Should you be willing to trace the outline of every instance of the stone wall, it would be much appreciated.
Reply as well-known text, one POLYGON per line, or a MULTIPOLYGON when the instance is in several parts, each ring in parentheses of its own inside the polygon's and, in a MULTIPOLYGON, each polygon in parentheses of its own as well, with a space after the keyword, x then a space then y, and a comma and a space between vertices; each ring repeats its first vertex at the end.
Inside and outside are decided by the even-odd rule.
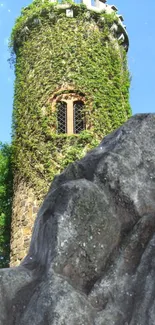
POLYGON ((27 184, 21 181, 17 186, 16 189, 13 202, 12 224, 11 225, 11 247, 10 262, 10 266, 18 266, 27 253, 29 246, 32 232, 35 218, 38 210, 39 202, 36 198, 33 189, 29 188, 27 184))

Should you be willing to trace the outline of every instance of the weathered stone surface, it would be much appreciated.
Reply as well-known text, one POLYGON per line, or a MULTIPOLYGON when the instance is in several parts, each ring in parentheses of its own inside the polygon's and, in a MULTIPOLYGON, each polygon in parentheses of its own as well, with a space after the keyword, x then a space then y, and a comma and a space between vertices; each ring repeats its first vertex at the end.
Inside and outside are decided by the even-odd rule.
POLYGON ((33 227, 36 216, 36 213, 38 209, 39 203, 35 196, 34 192, 27 184, 22 181, 24 180, 20 180, 17 182, 13 203, 13 208, 11 228, 11 251, 10 266, 18 266, 23 258, 25 257, 28 252, 33 227), (26 235, 28 237, 27 246, 25 243, 26 235))
POLYGON ((120 325, 155 325, 155 184, 155 114, 144 114, 133 117, 119 129, 105 138, 97 148, 87 154, 85 158, 70 165, 60 176, 56 177, 38 214, 35 224, 29 253, 19 267, 0 271, 0 294, 1 298, 0 311, 0 325, 120 325))

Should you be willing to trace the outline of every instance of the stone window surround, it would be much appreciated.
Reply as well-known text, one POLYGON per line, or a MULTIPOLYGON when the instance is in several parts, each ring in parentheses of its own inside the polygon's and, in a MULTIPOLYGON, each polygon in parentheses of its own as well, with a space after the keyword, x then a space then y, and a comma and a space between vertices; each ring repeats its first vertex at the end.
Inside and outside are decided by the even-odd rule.
MULTIPOLYGON (((67 134, 69 135, 73 135, 74 133, 74 111, 73 106, 75 101, 82 101, 85 105, 85 97, 83 94, 79 94, 75 91, 67 91, 64 93, 58 94, 58 93, 53 96, 50 100, 50 101, 52 104, 52 110, 55 111, 56 107, 56 103, 62 101, 66 102, 67 106, 67 134)), ((85 124, 86 126, 86 121, 85 124)))

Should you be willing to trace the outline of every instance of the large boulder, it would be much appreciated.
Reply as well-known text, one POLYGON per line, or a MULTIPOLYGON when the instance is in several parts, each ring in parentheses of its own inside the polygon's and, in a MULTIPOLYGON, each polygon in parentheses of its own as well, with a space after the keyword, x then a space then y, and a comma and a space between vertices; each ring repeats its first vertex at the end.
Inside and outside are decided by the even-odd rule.
POLYGON ((18 268, 0 270, 0 325, 155 325, 155 114, 135 115, 121 127, 110 135, 104 138, 100 145, 89 153, 82 159, 72 164, 60 175, 55 178, 40 210, 35 223, 29 253, 18 268))

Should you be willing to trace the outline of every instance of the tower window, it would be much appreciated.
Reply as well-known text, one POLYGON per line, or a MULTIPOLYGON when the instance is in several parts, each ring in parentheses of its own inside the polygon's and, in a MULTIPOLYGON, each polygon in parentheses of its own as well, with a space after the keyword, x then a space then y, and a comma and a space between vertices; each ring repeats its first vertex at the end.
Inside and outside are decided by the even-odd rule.
POLYGON ((58 131, 59 135, 61 133, 66 133, 67 131, 67 103, 63 101, 58 101, 56 105, 57 111, 57 115, 58 127, 58 131))
POLYGON ((86 129, 86 120, 84 110, 84 105, 85 107, 84 101, 85 99, 84 94, 78 94, 74 92, 68 92, 58 95, 57 94, 49 101, 52 102, 52 105, 54 111, 56 108, 57 119, 57 133, 60 134, 69 134, 67 135, 77 134, 86 129))
POLYGON ((84 105, 83 101, 79 101, 81 100, 77 101, 74 101, 73 103, 74 119, 74 133, 77 134, 84 130, 85 128, 85 124, 83 110, 84 105))

